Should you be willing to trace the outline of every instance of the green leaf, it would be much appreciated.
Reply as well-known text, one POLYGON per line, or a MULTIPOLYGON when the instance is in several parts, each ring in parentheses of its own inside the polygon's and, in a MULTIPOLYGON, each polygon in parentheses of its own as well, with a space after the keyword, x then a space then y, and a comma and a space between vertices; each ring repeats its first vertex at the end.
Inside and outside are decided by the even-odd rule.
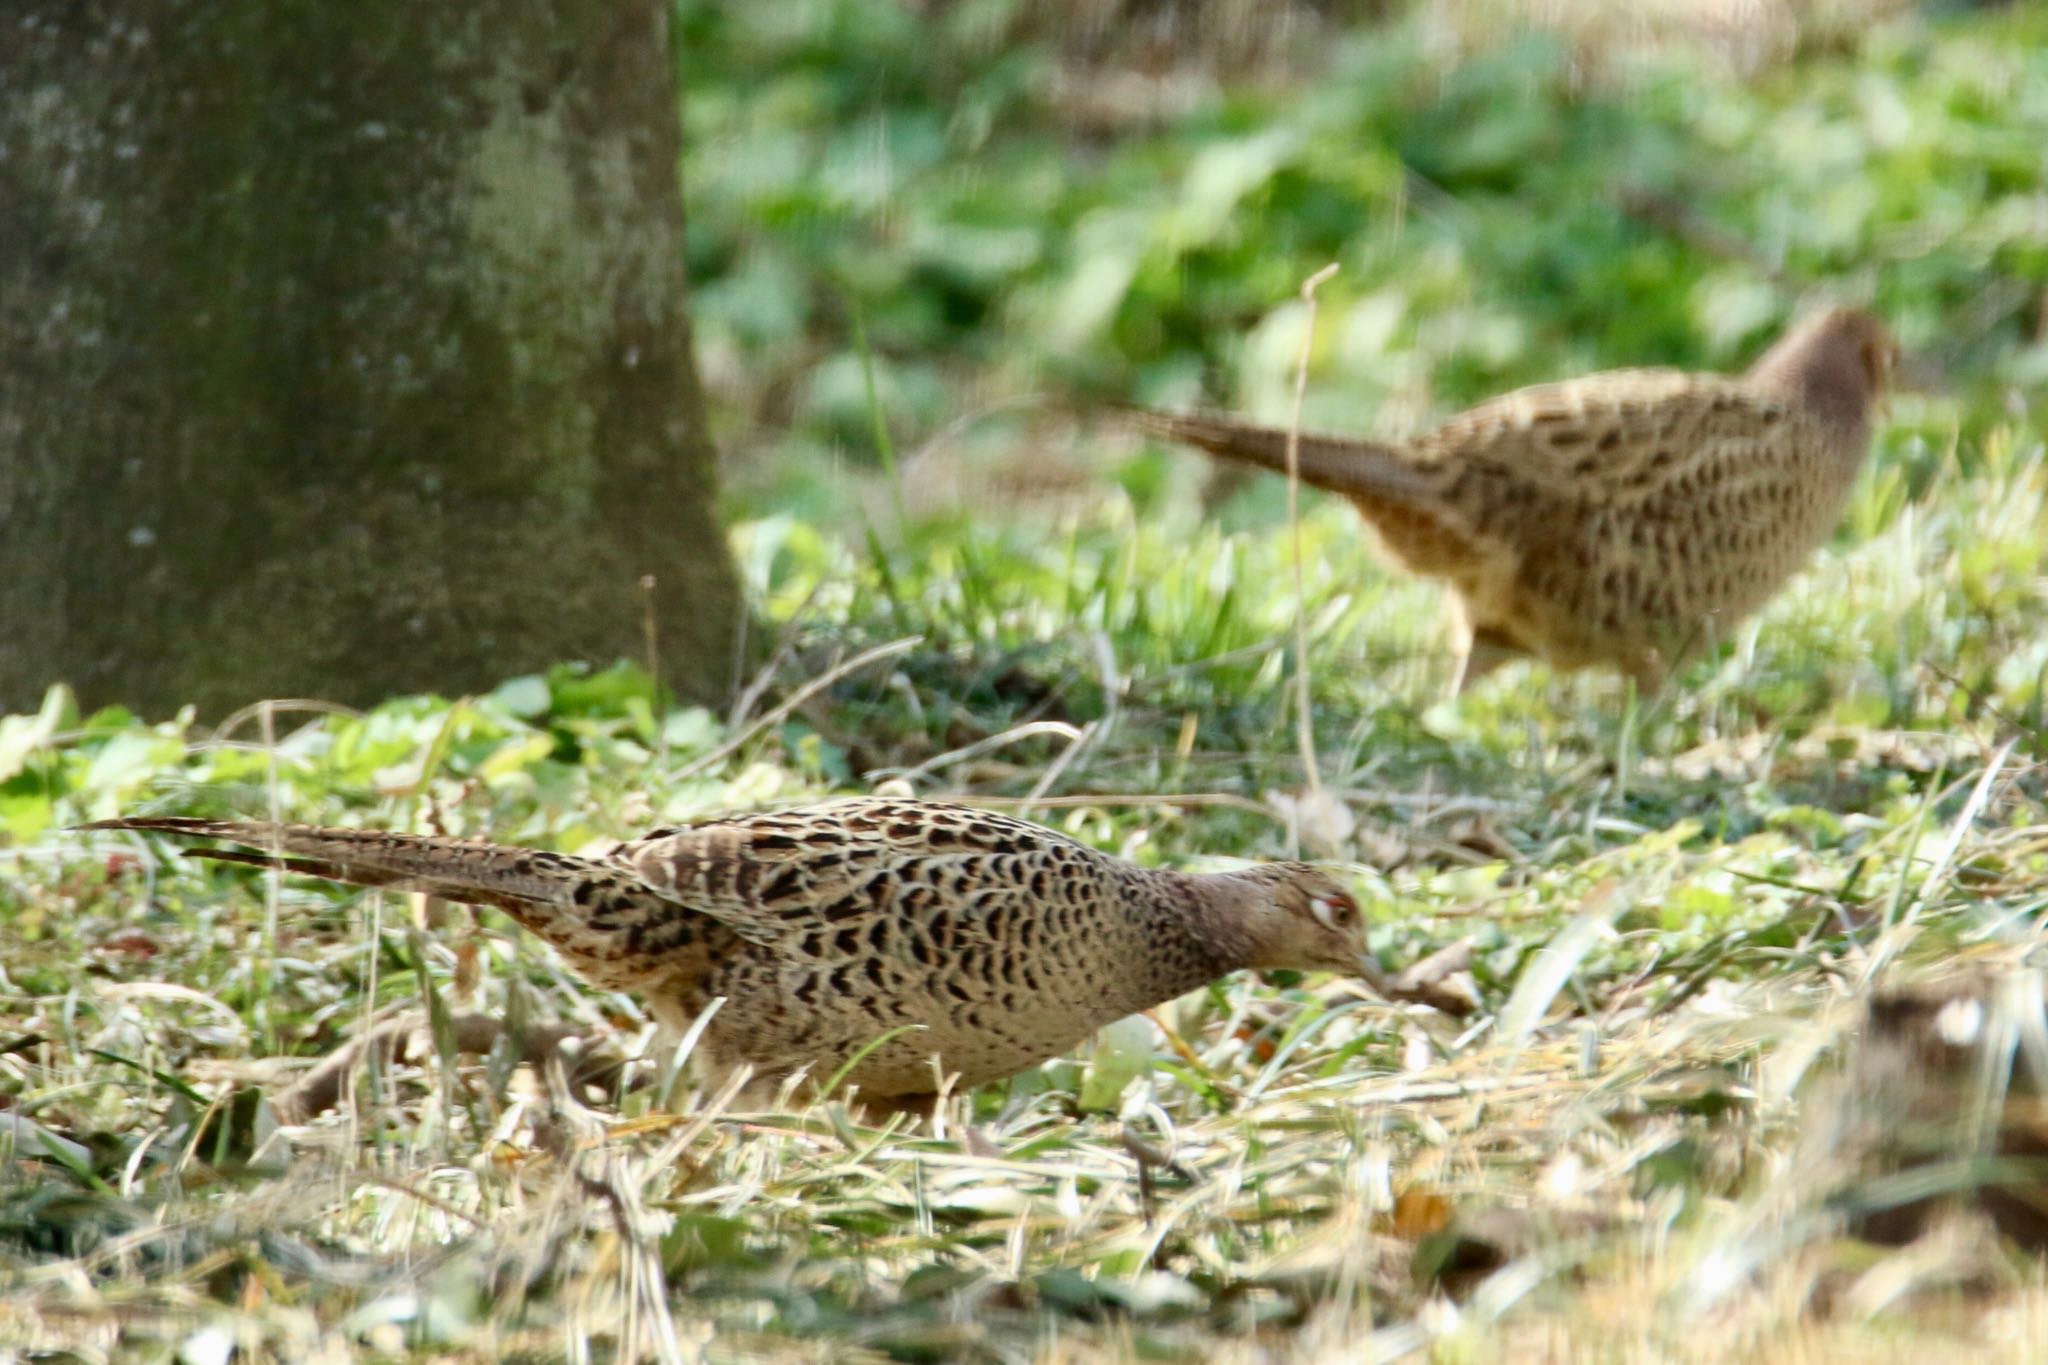
POLYGON ((552 703, 552 696, 546 679, 537 675, 526 675, 503 682, 489 694, 489 700, 510 714, 523 719, 535 719, 546 714, 552 703))
POLYGON ((0 717, 0 782, 4 782, 21 771, 31 753, 48 744, 63 724, 76 724, 76 705, 69 688, 59 684, 48 688, 38 713, 33 717, 17 715, 0 717))

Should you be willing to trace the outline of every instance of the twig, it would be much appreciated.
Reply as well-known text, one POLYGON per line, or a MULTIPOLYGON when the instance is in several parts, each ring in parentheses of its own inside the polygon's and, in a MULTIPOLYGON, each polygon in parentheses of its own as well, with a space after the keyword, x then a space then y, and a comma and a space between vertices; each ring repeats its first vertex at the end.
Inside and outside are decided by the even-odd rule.
POLYGON ((1455 1018, 1473 1013, 1479 1003, 1467 984, 1463 989, 1451 980, 1469 971, 1476 951, 1476 938, 1467 935, 1415 962, 1380 985, 1380 992, 1390 1000, 1425 1004, 1455 1018))
POLYGON ((821 577, 812 587, 790 617, 770 658, 738 694, 730 709, 727 720, 727 729, 735 729, 745 723, 763 693, 771 686, 783 663, 793 651, 801 626, 827 581, 821 577))
POLYGON ((1745 239, 1705 219, 1689 205, 1671 195, 1640 187, 1623 186, 1615 191, 1615 201, 1625 214, 1676 236, 1692 248, 1712 257, 1746 266, 1783 291, 1797 296, 1809 287, 1810 281, 1792 276, 1781 263, 1772 260, 1745 239))
POLYGON ((897 778, 909 782, 914 782, 936 771, 1034 737, 1049 735, 1076 741, 1083 732, 1067 722, 1034 720, 934 756, 908 768, 880 768, 869 770, 865 775, 870 778, 897 778))
MULTIPOLYGON (((1309 354, 1315 350, 1315 293, 1319 284, 1337 272, 1337 262, 1331 262, 1300 283, 1300 299, 1308 310, 1300 326, 1300 354, 1294 358, 1294 407, 1286 425, 1286 522, 1294 547, 1294 734, 1307 775, 1307 804, 1319 822, 1323 808, 1323 770, 1315 755, 1315 718, 1309 714, 1309 597, 1303 573, 1303 553, 1300 549, 1300 406, 1309 392, 1309 354)), ((1300 841, 1300 821, 1296 819, 1290 832, 1297 846, 1300 841)))
POLYGON ((657 621, 655 603, 656 575, 650 573, 642 575, 638 581, 641 597, 643 641, 647 667, 653 691, 657 765, 665 768, 668 751, 667 728, 664 714, 666 707, 663 697, 657 621))
POLYGON ((1203 807, 1224 807, 1261 815, 1277 823, 1284 823, 1284 818, 1269 805, 1251 798, 1224 793, 1159 794, 1149 793, 1070 794, 1057 796, 1011 797, 968 793, 933 797, 940 800, 952 800, 997 809, 1011 809, 1029 806, 1063 808, 1091 806, 1124 807, 1186 806, 1203 807))
MULTIPOLYGON (((224 719, 207 738, 194 747, 226 746, 234 732, 250 720, 262 717, 272 717, 281 712, 304 712, 319 716, 360 717, 364 712, 340 704, 318 699, 300 698, 266 699, 249 704, 224 719)), ((66 736, 60 735, 52 738, 61 739, 66 736)), ((260 746, 250 745, 252 751, 260 746)))
POLYGON ((1104 700, 1102 714, 1085 725, 1066 748, 1052 761, 1034 784, 1021 811, 1028 818, 1033 804, 1048 794, 1073 763, 1093 746, 1099 745, 1114 727, 1119 719, 1123 684, 1113 645, 1105 632, 1098 629, 1090 632, 1104 700))
POLYGON ((850 674, 875 663, 907 653, 923 642, 922 635, 914 635, 873 647, 836 666, 799 688, 776 707, 723 744, 671 774, 668 780, 672 783, 680 782, 725 760, 764 731, 779 723, 813 696, 850 674))
POLYGON ((472 1231, 483 1231, 488 1224, 482 1219, 425 1190, 421 1189, 397 1176, 373 1170, 359 1170, 354 1173, 355 1178, 366 1184, 382 1187, 406 1195, 450 1217, 466 1223, 472 1231))
POLYGON ((901 469, 911 473, 919 463, 935 455, 942 446, 957 438, 980 421, 1006 411, 1051 405, 1049 395, 1042 393, 1024 393, 994 400, 961 413, 907 454, 901 461, 901 469))
POLYGON ((1323 795, 1310 711, 1311 685, 1307 645, 1307 605, 1305 589, 1304 556, 1299 514, 1299 448, 1302 411, 1315 331, 1317 288, 1339 270, 1334 261, 1308 277, 1300 288, 1306 310, 1296 370, 1293 403, 1286 440, 1287 512, 1291 536, 1296 607, 1294 624, 1297 739, 1304 763, 1309 807, 1320 820, 1323 795))

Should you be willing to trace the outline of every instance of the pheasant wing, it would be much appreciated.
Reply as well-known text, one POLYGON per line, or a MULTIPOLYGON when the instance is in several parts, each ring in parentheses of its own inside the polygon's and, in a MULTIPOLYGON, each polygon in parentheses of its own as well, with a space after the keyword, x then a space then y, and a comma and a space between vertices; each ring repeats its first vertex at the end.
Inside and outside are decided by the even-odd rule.
POLYGON ((860 799, 792 812, 772 812, 656 832, 616 849, 608 858, 664 897, 715 918, 747 942, 814 955, 843 936, 851 953, 879 921, 928 922, 943 939, 1000 945, 1011 910, 1052 893, 1064 878, 1094 881, 1102 855, 1042 829, 989 812, 937 803, 860 799))

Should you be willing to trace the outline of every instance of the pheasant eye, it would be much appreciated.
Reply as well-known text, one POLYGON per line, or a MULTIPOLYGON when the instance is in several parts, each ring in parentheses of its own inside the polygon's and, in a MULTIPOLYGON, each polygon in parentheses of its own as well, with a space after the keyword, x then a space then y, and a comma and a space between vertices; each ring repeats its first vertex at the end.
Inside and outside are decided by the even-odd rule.
POLYGON ((1349 924, 1356 912, 1356 906, 1347 898, 1332 896, 1315 896, 1310 899, 1310 911, 1325 928, 1336 930, 1349 924))

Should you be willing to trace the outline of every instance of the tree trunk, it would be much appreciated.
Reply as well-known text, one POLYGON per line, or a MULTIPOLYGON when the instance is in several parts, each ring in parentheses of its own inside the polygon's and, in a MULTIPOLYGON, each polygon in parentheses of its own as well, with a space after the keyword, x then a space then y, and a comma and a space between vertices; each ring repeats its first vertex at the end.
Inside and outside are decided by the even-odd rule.
POLYGON ((644 659, 642 575, 651 575, 665 681, 686 697, 709 700, 728 685, 738 609, 734 573, 713 516, 713 464, 689 348, 682 267, 676 88, 664 0, 483 0, 462 4, 357 4, 344 0, 3 0, 0 51, 0 711, 30 706, 49 682, 71 681, 85 699, 158 710, 192 702, 211 715, 261 696, 316 695, 357 704, 408 690, 465 691, 562 660, 644 659))

